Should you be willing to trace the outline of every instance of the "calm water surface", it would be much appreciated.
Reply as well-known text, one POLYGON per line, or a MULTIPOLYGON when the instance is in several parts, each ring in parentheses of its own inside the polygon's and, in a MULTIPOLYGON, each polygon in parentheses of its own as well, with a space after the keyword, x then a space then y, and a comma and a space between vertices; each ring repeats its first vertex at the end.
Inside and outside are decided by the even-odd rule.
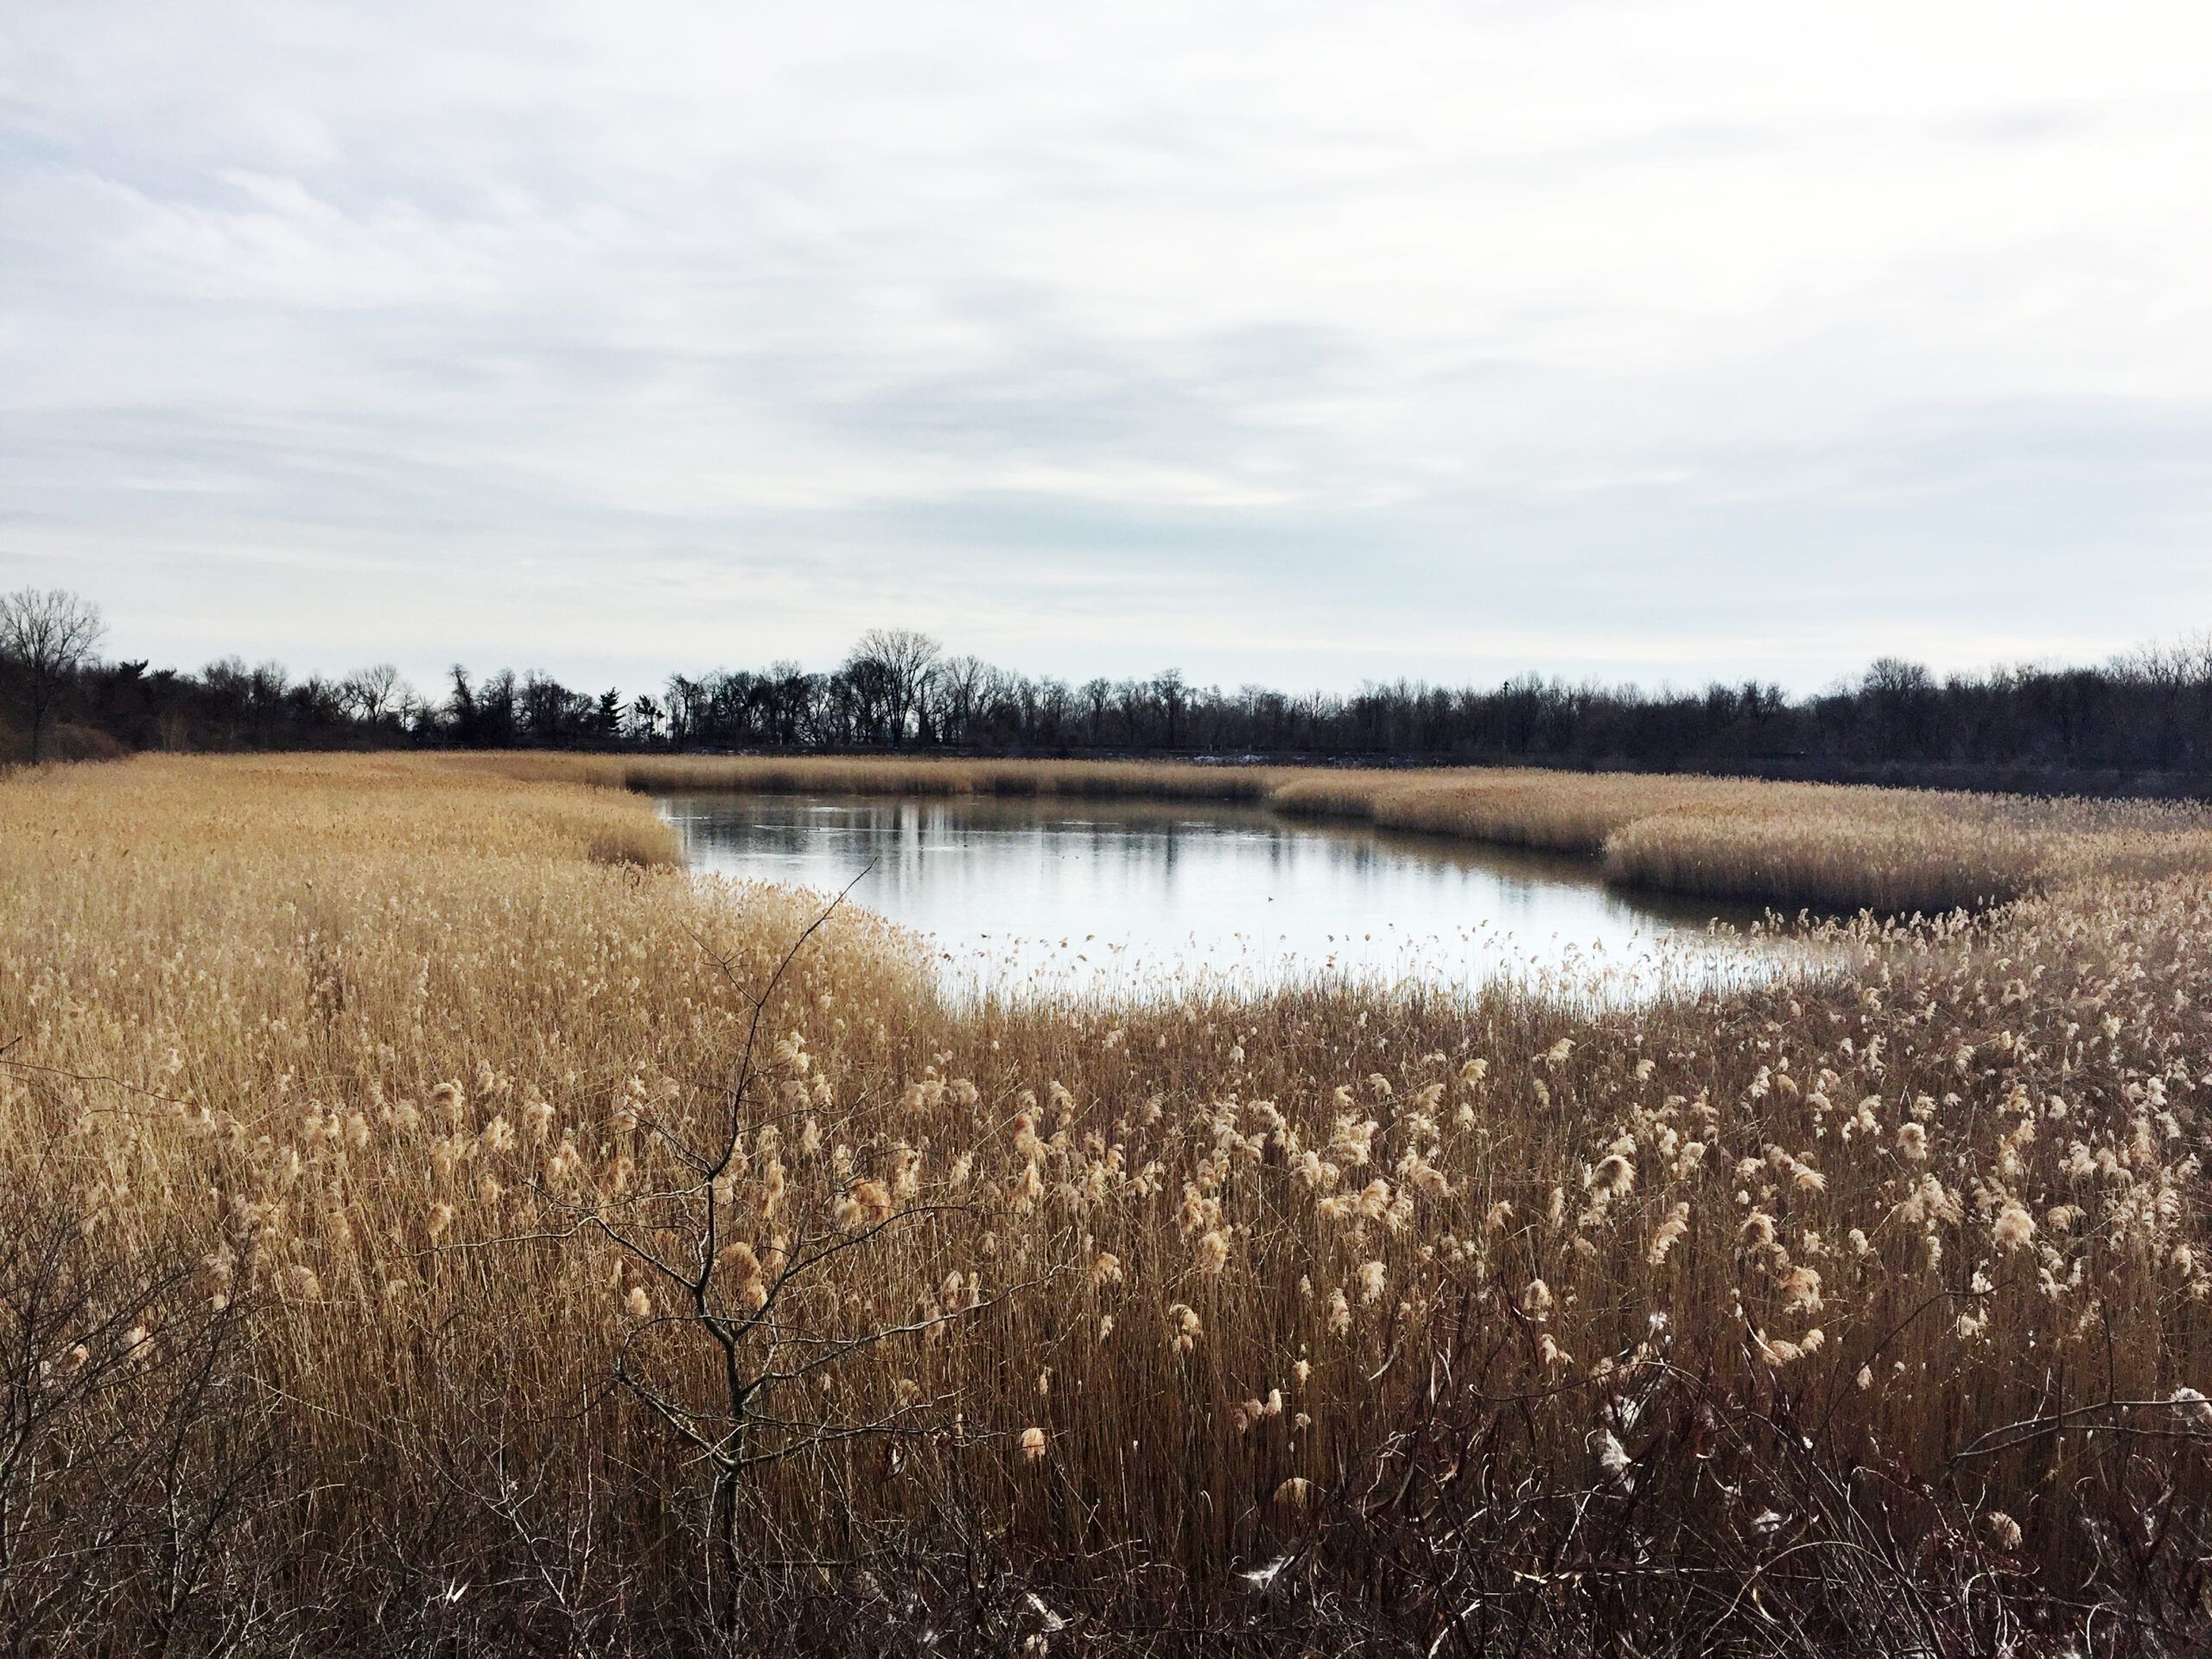
POLYGON ((1358 827, 1294 823, 1255 808, 1128 802, 883 799, 721 793, 660 798, 694 871, 835 893, 861 875, 849 899, 931 937, 949 986, 957 989, 1142 989, 1212 978, 1250 987, 1340 973, 1371 981, 1410 976, 1464 987, 1503 976, 1631 997, 1668 985, 1760 976, 1775 960, 1764 949, 1708 931, 1715 919, 1739 926, 1754 911, 1622 893, 1602 886, 1587 862, 1358 827))

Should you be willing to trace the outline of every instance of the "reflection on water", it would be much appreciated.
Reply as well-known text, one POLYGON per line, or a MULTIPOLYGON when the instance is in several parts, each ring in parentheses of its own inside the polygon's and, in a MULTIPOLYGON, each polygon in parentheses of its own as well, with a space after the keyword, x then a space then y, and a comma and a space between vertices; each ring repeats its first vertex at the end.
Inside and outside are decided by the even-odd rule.
POLYGON ((1749 921, 1748 910, 1623 893, 1603 886, 1587 862, 1358 827, 1294 823, 1255 808, 1133 802, 882 799, 720 793, 660 798, 694 871, 836 892, 866 870, 849 900, 931 937, 953 989, 1145 988, 1215 977, 1248 987, 1334 974, 1466 986, 1502 976, 1575 986, 1602 976, 1611 996, 1759 975, 1773 958, 1737 939, 1708 937, 1708 923, 1749 921))

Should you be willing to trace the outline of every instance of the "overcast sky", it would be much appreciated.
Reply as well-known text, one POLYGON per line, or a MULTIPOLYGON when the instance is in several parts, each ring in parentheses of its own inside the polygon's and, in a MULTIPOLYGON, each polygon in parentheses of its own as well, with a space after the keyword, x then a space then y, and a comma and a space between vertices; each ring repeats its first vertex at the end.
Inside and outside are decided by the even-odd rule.
POLYGON ((671 671, 790 657, 827 667, 864 626, 908 623, 1008 665, 1079 679, 1181 665, 1194 680, 1339 687, 1404 675, 1480 682, 1525 669, 1651 683, 1756 675, 1808 690, 1889 651, 1949 666, 2102 655, 2212 624, 2212 25, 2190 4, 1636 3, 1391 5, 739 4, 11 1, 0 9, 0 585, 73 586, 106 609, 111 653, 194 665, 230 652, 330 671, 388 658, 426 683, 454 660, 646 689, 671 671))

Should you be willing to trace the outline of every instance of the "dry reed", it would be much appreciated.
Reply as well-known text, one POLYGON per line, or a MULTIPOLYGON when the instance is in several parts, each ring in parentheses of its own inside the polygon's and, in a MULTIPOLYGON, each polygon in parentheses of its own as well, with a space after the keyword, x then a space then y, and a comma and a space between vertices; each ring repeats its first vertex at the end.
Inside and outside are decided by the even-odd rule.
POLYGON ((510 776, 599 784, 652 793, 728 790, 927 795, 1117 796, 1262 804, 1288 815, 1370 821, 1380 826, 1601 858, 1609 878, 1624 885, 1832 912, 1929 912, 2001 902, 2092 873, 2144 876, 2212 870, 2212 811, 2197 805, 2085 801, 1707 778, 1506 769, 1393 771, 1049 761, 728 757, 639 757, 537 753, 458 757, 447 764, 510 776))
MULTIPOLYGON (((2212 1058, 2212 918, 2194 819, 2123 810, 1661 780, 1420 779, 1177 771, 1167 786, 1281 790, 1281 804, 1597 848, 1641 878, 1912 897, 1929 880, 2033 895, 1984 917, 1851 924, 1852 971, 1592 1014, 1513 998, 1321 988, 1135 1006, 945 1007, 911 938, 841 909, 791 959, 741 1077, 757 994, 816 913, 799 894, 688 880, 642 802, 554 783, 880 779, 885 772, 618 761, 281 759, 54 767, 0 783, 0 1151, 17 1237, 61 1217, 49 1269, 0 1261, 12 1345, 0 1392, 37 1457, 0 1460, 0 1496, 26 1548, 0 1563, 0 1618, 16 1647, 601 1649, 749 1643, 1007 1649, 1372 1641, 1380 1650, 1977 1650, 2044 1633, 2095 1651, 2178 1649, 2202 1637, 2212 1345, 2201 1152, 2212 1058), (222 1398, 221 1446, 257 1483, 232 1504, 187 1415, 222 1398), (146 1455, 120 1484, 99 1457, 171 1420, 193 1457, 146 1455), (68 1528, 123 1491, 137 1519, 96 1549, 68 1528), (686 1434, 703 1433, 735 1471, 717 1485, 686 1434)), ((939 788, 1150 789, 1163 774, 930 771, 939 788)))

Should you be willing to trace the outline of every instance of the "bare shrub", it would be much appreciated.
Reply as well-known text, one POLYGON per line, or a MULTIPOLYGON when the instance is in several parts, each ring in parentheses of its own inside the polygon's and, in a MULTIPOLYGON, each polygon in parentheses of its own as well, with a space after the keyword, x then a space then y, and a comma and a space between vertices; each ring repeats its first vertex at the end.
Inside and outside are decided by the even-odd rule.
POLYGON ((10 1650, 219 1651, 251 1642, 268 1610, 267 1566, 239 1544, 270 1491, 274 1406, 251 1363, 251 1295, 211 1291, 207 1270, 181 1251, 188 1240, 172 1233, 167 1251, 117 1251, 83 1210, 20 1186, 0 1200, 0 1629, 10 1650))

